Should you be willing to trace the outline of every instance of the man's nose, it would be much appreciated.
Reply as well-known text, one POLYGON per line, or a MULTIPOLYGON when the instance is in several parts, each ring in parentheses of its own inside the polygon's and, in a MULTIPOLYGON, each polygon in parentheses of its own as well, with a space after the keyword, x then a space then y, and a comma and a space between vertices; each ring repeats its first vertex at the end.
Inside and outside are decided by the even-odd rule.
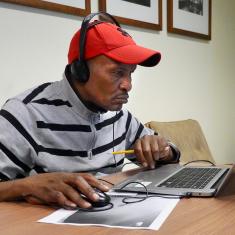
POLYGON ((122 90, 126 90, 124 91, 129 92, 132 88, 132 83, 131 78, 126 78, 122 80, 120 84, 120 89, 122 90))

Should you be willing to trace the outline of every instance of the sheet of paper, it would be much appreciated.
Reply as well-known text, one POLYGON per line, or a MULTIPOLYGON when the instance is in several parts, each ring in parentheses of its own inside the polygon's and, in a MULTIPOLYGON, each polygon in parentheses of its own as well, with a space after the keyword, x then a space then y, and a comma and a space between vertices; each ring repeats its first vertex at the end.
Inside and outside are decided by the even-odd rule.
MULTIPOLYGON (((86 211, 81 211, 80 209, 74 210, 70 210, 60 209, 56 211, 48 216, 39 220, 38 222, 50 223, 57 224, 69 224, 79 226, 96 226, 115 227, 133 229, 147 229, 158 230, 164 222, 176 205, 180 199, 170 199, 155 197, 150 197, 143 201, 136 203, 126 204, 122 202, 124 194, 121 196, 111 195, 111 201, 113 205, 111 209, 100 211, 100 209, 93 209, 98 211, 94 211, 90 212, 86 211)), ((106 209, 105 207, 101 209, 106 209)))

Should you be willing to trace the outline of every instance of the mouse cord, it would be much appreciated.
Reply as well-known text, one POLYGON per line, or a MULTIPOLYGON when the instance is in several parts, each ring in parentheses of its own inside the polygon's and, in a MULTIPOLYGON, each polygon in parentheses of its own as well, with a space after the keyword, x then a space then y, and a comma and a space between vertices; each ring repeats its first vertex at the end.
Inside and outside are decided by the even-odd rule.
POLYGON ((199 159, 201 160, 193 160, 188 162, 183 165, 184 166, 185 166, 191 163, 198 162, 205 162, 209 163, 213 166, 216 166, 212 161, 204 159, 199 159))
MULTIPOLYGON (((112 132, 113 136, 112 134, 113 139, 112 144, 112 151, 115 152, 114 143, 115 134, 114 133, 114 121, 113 123, 112 128, 113 132, 112 130, 113 134, 112 132)), ((114 164, 115 162, 115 168, 117 172, 117 162, 115 154, 113 154, 114 164)), ((117 116, 117 111, 116 114, 115 116, 117 116)))
POLYGON ((145 197, 141 196, 132 196, 124 197, 122 201, 123 203, 128 204, 133 203, 137 203, 146 200, 147 198, 156 197, 171 199, 174 199, 189 198, 191 195, 188 193, 180 195, 170 194, 164 194, 166 195, 160 194, 151 194, 150 196, 147 188, 144 184, 139 182, 138 182, 133 181, 129 182, 119 189, 121 190, 123 189, 130 184, 138 184, 144 187, 145 191, 145 197), (134 199, 139 199, 137 200, 132 200, 134 199))
POLYGON ((123 203, 128 204, 140 202, 145 200, 149 197, 147 188, 146 187, 143 183, 132 181, 134 182, 129 182, 119 189, 121 190, 125 188, 127 186, 131 184, 138 184, 142 186, 143 188, 144 186, 145 192, 145 197, 137 196, 132 196, 124 197, 122 200, 123 203), (137 199, 138 200, 133 200, 133 199, 137 199))
POLYGON ((99 212, 108 210, 112 209, 114 205, 112 205, 114 204, 110 202, 109 204, 108 204, 104 207, 98 207, 84 208, 79 208, 78 211, 87 212, 99 212))

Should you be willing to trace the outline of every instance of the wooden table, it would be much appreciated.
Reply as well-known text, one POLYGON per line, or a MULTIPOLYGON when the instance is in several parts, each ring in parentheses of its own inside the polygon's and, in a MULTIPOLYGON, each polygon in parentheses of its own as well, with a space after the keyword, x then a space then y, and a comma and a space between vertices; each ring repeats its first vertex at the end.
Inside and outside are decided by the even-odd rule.
MULTIPOLYGON (((235 169, 231 178, 221 194, 221 195, 216 198, 199 198, 181 199, 173 211, 158 231, 146 230, 135 230, 114 228, 96 227, 89 226, 83 227, 68 225, 60 225, 40 223, 36 222, 38 220, 52 213, 55 209, 44 206, 37 206, 24 203, 4 202, 0 203, 0 235, 76 235, 85 235, 89 234, 96 235, 106 235, 110 234, 115 235, 138 235, 165 234, 169 235, 182 234, 231 234, 235 234, 235 169)), ((108 177, 110 181, 115 183, 133 174, 138 170, 131 170, 131 171, 119 173, 108 177)))

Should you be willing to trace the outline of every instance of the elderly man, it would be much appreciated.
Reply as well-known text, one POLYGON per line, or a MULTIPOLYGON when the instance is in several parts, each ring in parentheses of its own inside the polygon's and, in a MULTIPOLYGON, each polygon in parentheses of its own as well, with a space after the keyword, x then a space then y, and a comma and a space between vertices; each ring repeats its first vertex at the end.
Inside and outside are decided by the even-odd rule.
POLYGON ((0 201, 9 200, 24 199, 32 203, 40 203, 60 206, 66 208, 73 208, 78 207, 87 208, 92 205, 82 197, 81 193, 94 202, 100 199, 94 188, 107 192, 108 188, 95 177, 96 172, 111 173, 121 169, 125 155, 112 155, 113 151, 128 149, 133 149, 137 159, 144 167, 154 168, 156 160, 173 161, 179 161, 179 151, 163 137, 157 135, 138 121, 132 114, 123 108, 123 104, 128 102, 128 93, 132 87, 132 74, 138 65, 150 67, 159 63, 161 57, 159 52, 142 47, 136 44, 128 33, 118 26, 107 22, 96 21, 85 26, 74 35, 71 41, 68 54, 68 63, 62 80, 51 83, 46 83, 36 88, 30 89, 7 101, 0 112, 0 201))

